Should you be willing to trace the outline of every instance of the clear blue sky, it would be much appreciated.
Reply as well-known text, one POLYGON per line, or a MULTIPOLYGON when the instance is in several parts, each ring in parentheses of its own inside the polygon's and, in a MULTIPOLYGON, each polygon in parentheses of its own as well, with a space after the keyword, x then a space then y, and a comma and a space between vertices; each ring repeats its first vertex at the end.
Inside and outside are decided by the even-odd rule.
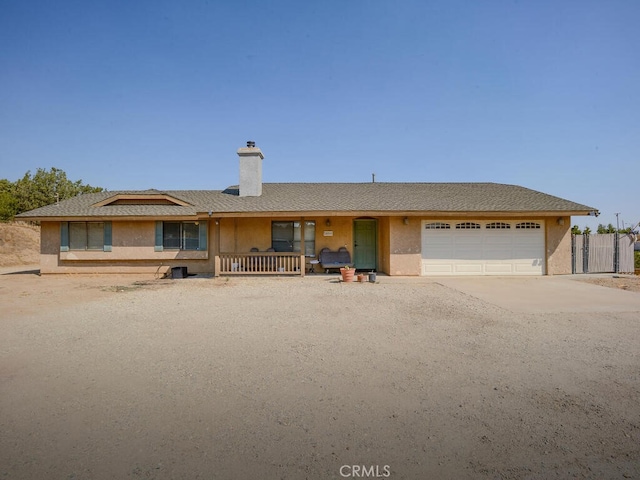
POLYGON ((263 173, 265 182, 370 181, 373 171, 378 181, 489 181, 522 185, 596 207, 603 213, 599 219, 575 218, 579 225, 615 222, 615 211, 626 224, 640 220, 640 1, 513 1, 342 0, 338 1, 54 1, 0 0, 0 177, 13 181, 38 168, 62 168, 71 179, 110 189, 221 189, 238 182, 237 148, 254 139, 265 154, 263 173))

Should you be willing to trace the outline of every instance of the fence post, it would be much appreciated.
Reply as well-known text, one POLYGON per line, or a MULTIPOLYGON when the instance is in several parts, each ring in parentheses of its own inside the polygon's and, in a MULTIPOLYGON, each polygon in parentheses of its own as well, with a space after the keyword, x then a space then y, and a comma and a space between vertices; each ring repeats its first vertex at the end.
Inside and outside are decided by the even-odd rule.
POLYGON ((584 234, 583 255, 583 273, 587 274, 589 271, 589 236, 588 234, 584 234))
POLYGON ((572 234, 571 237, 571 252, 572 260, 571 264, 572 268, 572 274, 575 274, 576 272, 576 236, 572 234))
POLYGON ((619 272, 619 263, 620 258, 619 251, 619 234, 616 232, 613 238, 614 238, 614 270, 617 275, 619 272))

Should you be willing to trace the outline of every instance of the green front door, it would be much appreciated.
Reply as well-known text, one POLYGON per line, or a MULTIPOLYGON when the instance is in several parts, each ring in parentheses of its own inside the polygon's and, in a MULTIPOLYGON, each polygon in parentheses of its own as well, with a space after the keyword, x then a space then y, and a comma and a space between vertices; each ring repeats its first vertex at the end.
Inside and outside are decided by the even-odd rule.
POLYGON ((375 270, 377 267, 377 221, 374 219, 359 219, 354 221, 354 255, 353 259, 356 269, 369 270, 375 270))

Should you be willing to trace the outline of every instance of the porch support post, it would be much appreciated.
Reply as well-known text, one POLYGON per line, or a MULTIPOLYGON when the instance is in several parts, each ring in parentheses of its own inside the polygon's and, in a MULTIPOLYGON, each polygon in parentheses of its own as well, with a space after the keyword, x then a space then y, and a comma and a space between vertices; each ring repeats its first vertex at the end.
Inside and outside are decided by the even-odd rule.
POLYGON ((300 269, 302 278, 305 276, 306 266, 306 259, 305 252, 306 254, 305 242, 305 238, 306 234, 305 232, 306 224, 305 219, 303 216, 300 221, 301 228, 300 233, 301 237, 300 241, 301 248, 300 269))
POLYGON ((220 257, 219 255, 215 255, 214 258, 214 277, 220 277, 220 257))
POLYGON ((219 218, 214 221, 215 242, 213 242, 214 256, 214 277, 220 277, 220 247, 221 243, 220 234, 220 220, 219 218))

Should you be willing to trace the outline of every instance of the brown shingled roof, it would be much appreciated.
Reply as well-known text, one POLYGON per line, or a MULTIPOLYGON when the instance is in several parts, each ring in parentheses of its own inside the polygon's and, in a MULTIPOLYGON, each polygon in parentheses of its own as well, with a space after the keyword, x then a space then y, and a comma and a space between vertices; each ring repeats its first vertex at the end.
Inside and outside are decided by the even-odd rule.
POLYGON ((424 213, 433 212, 478 212, 487 213, 548 212, 572 215, 585 215, 595 210, 594 208, 520 186, 494 183, 264 183, 261 197, 239 197, 237 185, 221 191, 207 190, 187 190, 159 192, 155 190, 145 191, 150 194, 162 193, 183 201, 189 205, 94 205, 116 195, 140 195, 146 192, 102 192, 82 195, 54 204, 23 213, 16 217, 25 219, 40 219, 60 217, 189 217, 208 212, 221 214, 246 213, 311 212, 324 213, 375 212, 379 213, 408 212, 424 213))

